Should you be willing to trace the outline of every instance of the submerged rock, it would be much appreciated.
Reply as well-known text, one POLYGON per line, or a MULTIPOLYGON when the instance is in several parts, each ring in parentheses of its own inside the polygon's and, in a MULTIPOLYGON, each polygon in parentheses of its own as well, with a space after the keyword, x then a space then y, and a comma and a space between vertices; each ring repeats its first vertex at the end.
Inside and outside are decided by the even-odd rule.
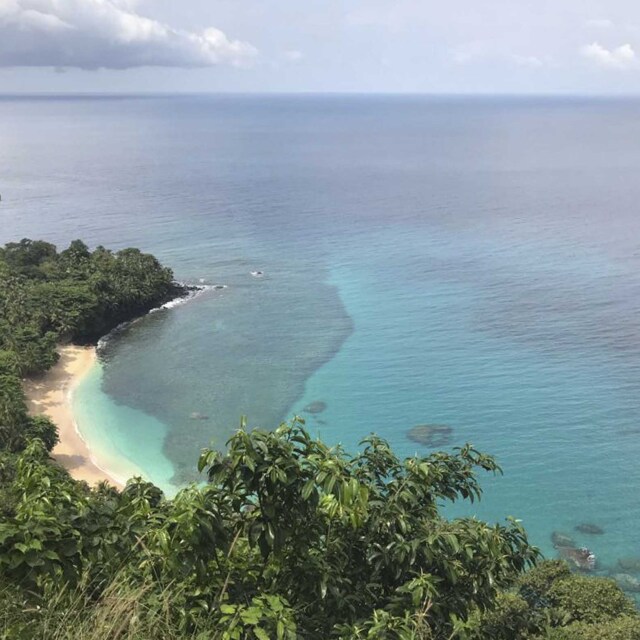
POLYGON ((190 419, 195 420, 208 420, 210 416, 202 414, 198 412, 192 412, 190 415, 190 419))
POLYGON ((551 536, 551 540, 553 545, 555 549, 566 548, 576 548, 576 543, 572 537, 562 532, 554 531, 551 536))
POLYGON ((582 533, 592 535, 600 535, 604 534, 604 530, 597 525, 590 523, 581 523, 575 527, 575 530, 582 533))
POLYGON ((596 562, 596 556, 586 547, 577 548, 569 547, 557 547, 560 557, 566 561, 571 566, 581 571, 590 572, 595 570, 596 562))
POLYGON ((327 404, 322 401, 315 401, 304 407, 303 412, 311 414, 318 414, 323 412, 327 408, 327 404))
POLYGON ((577 547, 572 537, 561 532, 554 531, 551 536, 552 543, 554 547, 558 552, 560 558, 564 559, 570 566, 581 571, 590 572, 595 570, 596 564, 596 556, 592 551, 585 547, 577 547))
POLYGON ((636 557, 623 557, 618 560, 618 566, 623 572, 640 573, 640 558, 636 557))
POLYGON ((640 593, 640 580, 626 573, 620 573, 612 575, 616 582, 621 589, 628 592, 640 593))
POLYGON ((440 447, 449 444, 454 430, 448 425, 428 424, 423 424, 412 427, 407 433, 407 437, 412 441, 430 447, 440 447))

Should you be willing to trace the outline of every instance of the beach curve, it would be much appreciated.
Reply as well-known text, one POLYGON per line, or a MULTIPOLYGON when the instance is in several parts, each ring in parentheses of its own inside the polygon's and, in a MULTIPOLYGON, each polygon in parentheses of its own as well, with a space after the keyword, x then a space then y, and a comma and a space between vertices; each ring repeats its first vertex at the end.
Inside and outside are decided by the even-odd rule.
POLYGON ((57 425, 60 440, 52 452, 54 458, 74 479, 85 481, 91 486, 104 481, 119 488, 123 486, 121 482, 107 473, 94 462, 90 450, 78 431, 72 407, 72 392, 94 366, 97 360, 96 348, 91 346, 63 345, 58 348, 59 360, 50 370, 39 376, 24 381, 24 387, 29 413, 33 415, 45 415, 57 425))

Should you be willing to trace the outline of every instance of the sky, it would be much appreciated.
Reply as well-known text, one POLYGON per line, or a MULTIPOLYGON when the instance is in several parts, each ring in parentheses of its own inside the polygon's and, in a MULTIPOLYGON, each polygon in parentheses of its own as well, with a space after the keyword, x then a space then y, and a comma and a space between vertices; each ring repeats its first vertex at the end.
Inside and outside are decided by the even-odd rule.
POLYGON ((533 94, 640 94, 640 1, 634 0, 318 0, 0 0, 0 93, 67 92, 321 92, 533 94))

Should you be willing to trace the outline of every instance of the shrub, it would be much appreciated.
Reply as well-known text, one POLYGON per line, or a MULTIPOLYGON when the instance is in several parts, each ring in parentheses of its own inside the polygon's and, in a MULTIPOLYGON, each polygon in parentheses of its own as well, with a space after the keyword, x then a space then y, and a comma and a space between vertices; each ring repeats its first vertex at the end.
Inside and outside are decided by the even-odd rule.
POLYGON ((551 602, 568 620, 589 623, 602 623, 624 615, 634 616, 636 611, 632 602, 611 579, 572 575, 571 577, 559 580, 552 585, 548 592, 548 596, 551 602))
POLYGON ((602 623, 594 624, 589 624, 582 622, 573 623, 567 627, 555 629, 545 636, 545 640, 640 640, 640 619, 636 616, 625 616, 617 619, 602 623))
POLYGON ((509 640, 521 637, 535 628, 534 621, 529 605, 520 595, 512 593, 500 593, 496 599, 494 606, 482 614, 477 615, 476 629, 473 636, 478 639, 509 640))

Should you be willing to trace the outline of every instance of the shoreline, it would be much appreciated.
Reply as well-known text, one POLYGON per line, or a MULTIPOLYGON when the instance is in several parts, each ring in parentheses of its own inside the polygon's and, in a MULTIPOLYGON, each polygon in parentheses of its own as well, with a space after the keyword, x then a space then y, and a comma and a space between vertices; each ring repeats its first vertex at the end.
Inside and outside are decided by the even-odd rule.
POLYGON ((96 348, 71 345, 58 346, 59 360, 48 372, 34 378, 27 379, 23 384, 30 415, 42 414, 50 418, 57 426, 60 440, 52 452, 53 457, 74 479, 84 481, 92 486, 100 482, 105 481, 118 488, 122 488, 123 484, 100 468, 93 460, 90 450, 78 431, 73 413, 72 395, 75 388, 89 372, 96 362, 97 358, 96 348))
POLYGON ((127 464, 121 470, 117 464, 108 472, 100 463, 79 430, 73 409, 72 398, 75 389, 96 364, 100 350, 104 348, 107 342, 135 322, 154 312, 170 309, 193 300, 206 291, 226 289, 227 285, 220 285, 175 283, 183 290, 180 294, 171 298, 162 304, 131 320, 122 322, 98 340, 96 346, 84 346, 69 344, 57 346, 59 360, 50 370, 37 376, 22 380, 29 414, 46 416, 52 420, 58 429, 59 441, 50 454, 75 480, 84 481, 93 486, 104 481, 119 489, 123 489, 127 480, 135 476, 146 477, 145 473, 134 465, 127 464))

